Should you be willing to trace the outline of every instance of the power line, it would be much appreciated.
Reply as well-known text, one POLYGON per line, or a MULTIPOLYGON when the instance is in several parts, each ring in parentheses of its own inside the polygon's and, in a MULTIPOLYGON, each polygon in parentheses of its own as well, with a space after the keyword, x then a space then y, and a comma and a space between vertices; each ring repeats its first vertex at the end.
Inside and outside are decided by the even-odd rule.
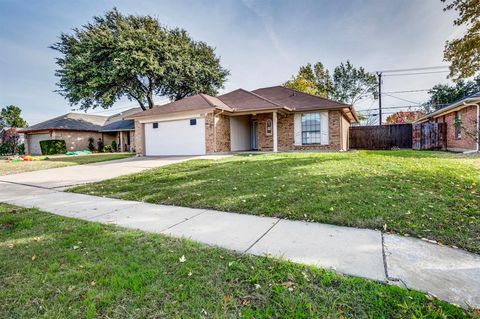
MULTIPOLYGON (((411 105, 412 106, 402 106, 386 107, 382 107, 382 111, 384 109, 403 109, 408 108, 406 109, 415 108, 419 108, 423 107, 419 105, 417 106, 415 106, 411 105)), ((365 109, 367 110, 359 110, 355 111, 358 113, 363 112, 370 112, 373 110, 369 109, 365 109)))
POLYGON ((422 67, 416 68, 398 69, 393 69, 389 70, 377 71, 377 73, 388 73, 401 72, 414 71, 427 70, 431 70, 448 68, 448 66, 433 66, 431 67, 422 67))
POLYGON ((446 73, 450 71, 446 70, 445 71, 441 71, 423 72, 409 73, 393 74, 389 74, 383 75, 387 77, 397 76, 401 76, 418 75, 432 74, 441 73, 446 73))
POLYGON ((420 105, 422 103, 418 102, 417 102, 406 99, 398 97, 395 96, 390 94, 382 93, 383 94, 384 94, 390 97, 400 100, 411 103, 418 104, 420 105))
POLYGON ((431 90, 429 89, 419 89, 417 90, 410 90, 396 91, 384 92, 381 94, 395 94, 404 93, 408 93, 423 92, 431 90))

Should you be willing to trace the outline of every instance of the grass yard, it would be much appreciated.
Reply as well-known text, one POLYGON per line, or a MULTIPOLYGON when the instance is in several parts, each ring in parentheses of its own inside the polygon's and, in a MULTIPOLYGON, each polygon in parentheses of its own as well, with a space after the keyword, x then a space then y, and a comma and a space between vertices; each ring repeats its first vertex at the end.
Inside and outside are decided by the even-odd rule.
POLYGON ((238 318, 467 318, 477 315, 419 293, 358 278, 340 275, 333 272, 266 258, 243 255, 182 240, 57 216, 31 209, 25 209, 0 203, 0 318, 146 318, 238 318))
POLYGON ((50 160, 34 161, 12 162, 5 160, 0 160, 0 176, 32 171, 68 166, 85 164, 127 158, 133 156, 133 153, 97 153, 97 154, 73 156, 59 155, 48 156, 50 160))
POLYGON ((340 153, 287 153, 251 155, 240 155, 217 161, 197 160, 150 170, 136 174, 74 188, 75 192, 157 203, 206 208, 236 212, 367 228, 382 229, 386 223, 388 231, 432 239, 448 245, 454 245, 480 254, 480 156, 436 152, 402 151, 363 151, 340 153))

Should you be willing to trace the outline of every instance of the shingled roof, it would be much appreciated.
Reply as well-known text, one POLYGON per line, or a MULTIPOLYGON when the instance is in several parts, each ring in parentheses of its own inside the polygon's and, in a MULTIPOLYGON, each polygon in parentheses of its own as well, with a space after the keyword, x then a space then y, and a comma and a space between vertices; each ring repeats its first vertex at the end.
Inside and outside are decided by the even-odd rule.
POLYGON ((214 109, 216 108, 231 111, 231 108, 216 97, 210 96, 206 94, 199 94, 187 97, 182 99, 175 101, 149 109, 145 111, 141 111, 132 115, 126 117, 126 119, 132 119, 142 117, 161 115, 172 113, 181 112, 200 110, 210 109, 214 109))
POLYGON ((21 132, 30 132, 48 130, 64 130, 87 131, 99 131, 105 123, 108 117, 104 116, 91 115, 78 113, 68 113, 63 115, 37 124, 21 130, 21 132))
POLYGON ((260 110, 285 108, 287 106, 275 102, 261 95, 242 89, 237 89, 237 90, 218 96, 218 100, 219 99, 232 108, 234 112, 237 111, 260 110))
POLYGON ((460 107, 466 107, 466 104, 470 103, 474 103, 479 104, 480 102, 480 91, 475 93, 455 101, 449 104, 444 107, 437 110, 418 119, 413 123, 420 123, 428 121, 431 118, 437 117, 443 114, 451 112, 451 111, 459 108, 460 107))
POLYGON ((296 111, 302 111, 314 109, 329 109, 336 108, 351 107, 351 105, 346 104, 317 96, 312 95, 288 88, 281 86, 272 86, 274 87, 269 87, 257 89, 252 92, 278 104, 287 106, 296 111))
POLYGON ((92 115, 83 113, 69 113, 56 117, 21 130, 19 131, 25 133, 52 130, 65 130, 80 131, 103 132, 125 131, 130 130, 134 130, 134 120, 125 120, 126 116, 139 112, 142 108, 132 108, 125 111, 109 116, 92 115))
POLYGON ((273 86, 250 91, 238 89, 216 97, 205 94, 199 94, 191 96, 143 111, 139 108, 133 108, 109 117, 77 113, 70 113, 45 121, 22 130, 22 132, 30 132, 46 130, 68 130, 110 132, 117 131, 134 130, 134 119, 143 117, 158 116, 179 112, 200 111, 215 109, 223 110, 230 113, 275 110, 282 110, 282 112, 290 112, 329 109, 341 109, 353 121, 357 120, 353 106, 301 92, 281 86, 273 86))

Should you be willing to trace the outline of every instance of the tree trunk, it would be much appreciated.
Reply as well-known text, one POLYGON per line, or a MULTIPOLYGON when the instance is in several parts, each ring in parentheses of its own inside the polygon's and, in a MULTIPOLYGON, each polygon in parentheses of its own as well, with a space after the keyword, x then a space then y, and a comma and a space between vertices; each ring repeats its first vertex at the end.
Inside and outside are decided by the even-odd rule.
POLYGON ((151 93, 148 95, 147 96, 148 105, 149 109, 151 109, 155 106, 154 103, 153 98, 151 93))

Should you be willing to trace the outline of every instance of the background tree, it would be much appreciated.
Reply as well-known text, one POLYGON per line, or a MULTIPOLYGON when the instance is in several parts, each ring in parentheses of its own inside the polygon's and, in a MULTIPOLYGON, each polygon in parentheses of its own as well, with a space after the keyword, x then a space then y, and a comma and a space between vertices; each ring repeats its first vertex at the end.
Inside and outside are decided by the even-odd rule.
POLYGON ((349 104, 353 105, 361 100, 370 96, 374 97, 378 94, 377 89, 377 80, 375 75, 365 71, 364 67, 355 68, 348 60, 346 63, 342 63, 335 68, 333 76, 334 89, 332 95, 333 99, 349 104))
POLYGON ((423 111, 426 113, 430 113, 435 111, 445 106, 446 105, 480 91, 480 75, 470 81, 465 81, 461 80, 453 85, 445 84, 438 84, 432 87, 428 92, 430 96, 428 102, 423 104, 423 111))
POLYGON ((385 122, 388 124, 400 124, 411 123, 416 120, 425 115, 423 114, 425 113, 418 111, 401 111, 390 115, 386 118, 385 122))
POLYGON ((184 29, 169 29, 161 25, 158 20, 150 16, 123 15, 114 8, 103 16, 94 17, 92 22, 73 30, 73 34, 61 34, 60 41, 50 47, 61 53, 61 57, 57 58, 56 62, 59 67, 55 73, 59 78, 58 92, 69 100, 71 105, 80 105, 80 109, 85 110, 98 107, 109 108, 117 101, 123 97, 136 101, 143 110, 154 107, 154 97, 158 95, 167 96, 174 100, 199 93, 216 94, 218 89, 222 87, 229 72, 220 65, 220 60, 215 54, 213 48, 202 42, 197 42, 191 39, 184 29))
POLYGON ((284 83, 285 86, 306 93, 333 99, 345 103, 352 105, 369 96, 374 96, 377 92, 377 80, 374 74, 366 72, 363 67, 355 68, 348 60, 346 63, 342 63, 334 69, 333 78, 329 73, 322 63, 318 62, 313 66, 309 63, 307 65, 300 67, 299 72, 288 81, 284 83))
POLYGON ((18 133, 16 128, 10 128, 3 131, 0 137, 0 154, 9 154, 13 155, 17 154, 17 147, 19 146, 20 136, 18 133))
POLYGON ((11 105, 4 107, 0 112, 0 128, 7 127, 9 127, 24 128, 28 126, 26 121, 21 117, 21 110, 18 106, 12 105, 11 105))
POLYGON ((459 17, 454 20, 454 25, 466 28, 466 31, 463 37, 455 39, 451 41, 447 41, 444 50, 444 60, 450 62, 450 76, 456 81, 474 76, 480 69, 480 0, 441 0, 447 4, 443 11, 454 10, 459 13, 459 17))
POLYGON ((306 93, 323 97, 328 98, 332 92, 332 85, 331 78, 329 72, 323 65, 321 62, 316 62, 313 66, 309 63, 306 65, 300 67, 297 75, 292 77, 292 79, 286 82, 285 82, 284 86, 290 88, 306 93))

